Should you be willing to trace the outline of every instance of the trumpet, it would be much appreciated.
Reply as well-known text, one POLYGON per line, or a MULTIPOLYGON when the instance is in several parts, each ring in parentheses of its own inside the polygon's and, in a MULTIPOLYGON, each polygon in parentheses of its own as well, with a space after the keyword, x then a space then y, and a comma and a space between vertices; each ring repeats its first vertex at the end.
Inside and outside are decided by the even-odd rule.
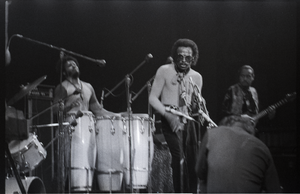
POLYGON ((190 78, 190 82, 194 90, 195 98, 196 96, 195 100, 197 105, 198 112, 202 117, 202 119, 200 119, 201 124, 203 124, 204 120, 205 119, 208 123, 208 128, 217 127, 218 127, 209 116, 209 114, 206 106, 206 102, 204 98, 201 95, 199 87, 194 83, 191 77, 190 78))

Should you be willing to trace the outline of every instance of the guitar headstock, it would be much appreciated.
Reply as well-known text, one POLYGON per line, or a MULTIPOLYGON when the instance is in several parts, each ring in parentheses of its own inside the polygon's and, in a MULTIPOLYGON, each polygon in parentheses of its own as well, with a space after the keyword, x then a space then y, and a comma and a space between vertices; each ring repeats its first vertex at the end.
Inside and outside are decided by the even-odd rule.
POLYGON ((286 95, 285 99, 290 102, 291 101, 293 101, 296 97, 297 93, 295 91, 294 93, 288 94, 286 95))

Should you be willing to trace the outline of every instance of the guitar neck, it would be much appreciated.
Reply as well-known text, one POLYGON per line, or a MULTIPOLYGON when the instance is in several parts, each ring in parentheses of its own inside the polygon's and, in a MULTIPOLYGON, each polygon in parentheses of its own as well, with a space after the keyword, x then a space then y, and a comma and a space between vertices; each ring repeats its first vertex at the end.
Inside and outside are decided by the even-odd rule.
MULTIPOLYGON (((261 118, 267 115, 269 112, 272 106, 269 106, 268 108, 262 111, 253 117, 254 121, 256 121, 261 118)), ((273 107, 274 108, 276 109, 281 106, 288 102, 288 101, 286 98, 274 104, 273 107)))

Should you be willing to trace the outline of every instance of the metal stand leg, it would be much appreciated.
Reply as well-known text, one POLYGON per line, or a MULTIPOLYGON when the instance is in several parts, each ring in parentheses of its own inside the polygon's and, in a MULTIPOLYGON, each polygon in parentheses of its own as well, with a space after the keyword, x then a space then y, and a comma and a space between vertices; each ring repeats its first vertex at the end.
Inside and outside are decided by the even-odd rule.
POLYGON ((15 166, 15 164, 10 152, 9 147, 8 149, 8 144, 6 141, 6 153, 9 160, 10 164, 13 169, 14 174, 16 178, 18 184, 22 193, 22 194, 26 194, 26 191, 20 177, 18 172, 15 166))

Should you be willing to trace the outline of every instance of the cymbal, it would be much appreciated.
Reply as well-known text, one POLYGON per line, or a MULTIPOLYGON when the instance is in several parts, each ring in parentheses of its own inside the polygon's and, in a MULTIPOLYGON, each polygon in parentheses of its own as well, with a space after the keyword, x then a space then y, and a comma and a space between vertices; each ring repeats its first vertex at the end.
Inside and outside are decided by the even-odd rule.
POLYGON ((22 87, 20 91, 11 99, 8 101, 7 105, 9 106, 13 104, 19 100, 27 94, 33 89, 37 87, 40 83, 46 79, 47 75, 46 75, 44 76, 43 76, 31 83, 26 85, 27 86, 22 87))

